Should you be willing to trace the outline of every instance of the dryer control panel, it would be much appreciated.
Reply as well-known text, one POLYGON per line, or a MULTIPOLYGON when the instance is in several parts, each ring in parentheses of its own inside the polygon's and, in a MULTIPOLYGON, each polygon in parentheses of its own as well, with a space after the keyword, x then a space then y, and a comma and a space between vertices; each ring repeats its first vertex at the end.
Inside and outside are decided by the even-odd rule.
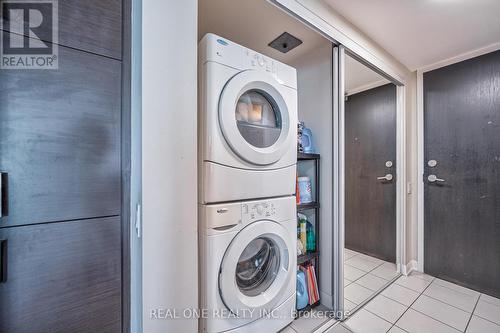
POLYGON ((241 70, 254 70, 266 72, 275 77, 281 83, 293 89, 297 89, 297 74, 296 69, 288 65, 245 47, 232 42, 224 38, 208 32, 202 39, 199 44, 199 60, 201 65, 207 62, 213 62, 241 70))
POLYGON ((277 74, 277 64, 271 59, 261 54, 252 51, 248 49, 244 52, 246 56, 249 61, 249 65, 252 67, 256 69, 261 69, 274 74, 277 74))

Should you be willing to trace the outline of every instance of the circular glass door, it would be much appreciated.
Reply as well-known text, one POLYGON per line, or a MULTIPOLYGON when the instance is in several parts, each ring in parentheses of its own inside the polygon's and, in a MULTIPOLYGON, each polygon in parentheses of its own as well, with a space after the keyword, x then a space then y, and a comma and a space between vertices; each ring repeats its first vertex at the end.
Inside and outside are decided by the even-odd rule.
POLYGON ((236 269, 236 279, 237 285, 242 293, 247 296, 254 297, 260 294, 269 288, 279 272, 280 266, 280 251, 278 245, 271 239, 264 237, 260 237, 255 239, 245 248, 238 261, 236 269))
POLYGON ((290 280, 293 276, 294 258, 293 243, 289 234, 284 227, 274 221, 258 221, 249 225, 237 234, 227 249, 222 262, 219 275, 219 287, 221 297, 224 303, 233 313, 238 314, 241 310, 252 309, 271 309, 283 296, 285 288, 290 287, 290 280))
POLYGON ((296 130, 296 100, 290 100, 291 107, 284 101, 287 94, 284 87, 273 77, 269 73, 247 70, 237 74, 227 83, 222 92, 219 102, 219 121, 224 138, 234 152, 241 158, 250 163, 258 165, 267 165, 278 161, 289 148, 296 143, 296 139, 292 135, 296 130))
POLYGON ((276 143, 281 133, 282 127, 281 116, 275 101, 266 92, 259 90, 249 90, 241 95, 236 105, 235 112, 235 116, 237 123, 237 127, 240 133, 246 141, 254 147, 263 148, 267 148, 276 143))

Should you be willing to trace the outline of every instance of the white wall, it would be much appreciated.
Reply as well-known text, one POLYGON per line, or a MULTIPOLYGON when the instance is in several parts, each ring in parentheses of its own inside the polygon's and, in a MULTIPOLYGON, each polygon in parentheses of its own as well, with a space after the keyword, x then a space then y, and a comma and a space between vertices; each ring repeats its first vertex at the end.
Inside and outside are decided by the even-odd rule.
POLYGON ((142 158, 141 154, 142 146, 142 124, 141 126, 142 116, 141 111, 142 107, 142 103, 141 99, 142 95, 141 83, 142 69, 142 30, 141 17, 142 0, 132 0, 131 59, 131 153, 130 206, 130 269, 131 273, 130 280, 130 332, 142 332, 142 304, 142 239, 137 231, 136 227, 140 222, 140 208, 142 204, 142 195, 141 191, 142 183, 142 158))
POLYGON ((321 303, 329 307, 332 305, 332 193, 332 148, 332 90, 332 46, 329 42, 326 45, 304 56, 292 65, 298 69, 298 108, 299 120, 304 121, 306 126, 313 131, 313 141, 317 152, 321 154, 320 171, 321 182, 320 197, 321 204, 320 213, 320 289, 321 303))
POLYGON ((178 319, 150 319, 151 311, 157 309, 171 309, 196 308, 198 304, 197 239, 197 64, 197 0, 149 0, 143 1, 142 16, 142 181, 143 205, 143 331, 148 333, 181 332, 197 332, 197 321, 178 319))

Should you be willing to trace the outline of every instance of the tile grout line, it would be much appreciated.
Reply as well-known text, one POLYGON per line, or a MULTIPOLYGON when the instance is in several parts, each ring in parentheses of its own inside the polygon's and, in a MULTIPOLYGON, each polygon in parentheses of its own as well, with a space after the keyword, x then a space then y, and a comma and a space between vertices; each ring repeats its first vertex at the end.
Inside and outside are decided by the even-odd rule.
MULTIPOLYGON (((383 287, 376 291, 373 291, 370 296, 365 299, 360 303, 359 304, 354 302, 347 298, 344 299, 346 299, 350 302, 357 306, 353 308, 357 311, 354 311, 353 315, 358 311, 362 309, 373 299, 377 296, 381 294, 384 290, 388 288, 397 281, 400 277, 396 276, 391 280, 387 280, 378 276, 374 275, 374 276, 384 280, 387 282, 383 287), (358 306, 363 305, 360 307, 358 306)), ((357 285, 369 290, 372 291, 372 290, 362 285, 357 283, 357 285)), ((366 274, 360 277, 358 280, 367 275, 371 272, 371 271, 366 274)), ((357 280, 353 282, 350 285, 356 282, 357 280)), ((407 305, 401 304, 405 307, 407 305)), ((386 296, 383 297, 386 297, 390 299, 390 298, 386 296)), ((402 304, 400 303, 396 301, 397 303, 402 304)))
MULTIPOLYGON (((369 310, 365 307, 369 302, 365 304, 359 310, 363 309, 375 316, 391 324, 389 331, 395 326, 400 329, 406 332, 408 332, 395 324, 404 316, 404 314, 410 309, 422 315, 438 322, 455 330, 460 331, 460 330, 440 320, 430 316, 412 307, 421 296, 423 295, 441 303, 452 307, 458 310, 465 312, 470 315, 464 332, 466 332, 479 302, 482 294, 478 292, 479 296, 474 296, 469 293, 454 289, 436 282, 438 280, 436 277, 432 277, 431 281, 423 278, 416 276, 416 278, 430 283, 420 292, 402 285, 398 284, 396 280, 385 288, 383 289, 389 288, 393 283, 407 290, 419 293, 418 297, 408 306, 405 305, 396 300, 384 295, 381 295, 406 307, 406 309, 396 320, 394 324, 390 323, 390 322, 369 310), (473 308, 472 312, 467 311, 454 305, 426 294, 423 293, 434 284, 450 291, 459 293, 461 295, 469 297, 477 297, 474 308, 473 308)), ((352 282, 353 283, 364 277, 383 264, 376 267, 352 282)), ((479 318, 498 326, 500 325, 488 319, 478 315, 479 318)), ((489 302, 485 302, 496 307, 496 304, 489 302)), ((359 268, 349 265, 350 266, 359 269, 359 268)), ((381 294, 383 290, 378 293, 381 294)), ((365 287, 359 284, 358 285, 365 287)))
POLYGON ((353 268, 357 269, 361 271, 365 272, 367 273, 360 277, 360 278, 369 273, 370 273, 381 266, 384 265, 385 262, 382 263, 378 265, 372 269, 368 271, 365 271, 365 270, 354 266, 346 262, 344 262, 344 265, 347 265, 353 268))
MULTIPOLYGON (((463 311, 467 313, 470 313, 462 309, 460 309, 452 305, 442 301, 429 296, 424 294, 425 290, 430 287, 435 280, 433 280, 422 292, 416 300, 410 305, 409 309, 410 309, 438 322, 460 332, 460 330, 436 318, 430 316, 412 307, 417 300, 422 296, 425 296, 431 298, 444 304, 446 304, 463 311)), ((471 315, 472 317, 472 312, 471 315)), ((466 328, 467 330, 467 325, 466 328)))
MULTIPOLYGON (((474 316, 478 317, 495 325, 500 327, 500 324, 496 322, 492 321, 489 319, 483 317, 483 316, 475 314, 474 313, 476 309, 477 305, 478 305, 481 298, 480 296, 477 301, 475 306, 471 315, 471 317, 467 325, 467 329, 472 318, 472 316, 474 316)), ((489 305, 498 307, 497 305, 487 302, 483 300, 483 302, 487 303, 489 305)))
MULTIPOLYGON (((344 264, 356 269, 361 270, 359 271, 367 272, 355 280, 350 282, 352 283, 350 284, 354 283, 362 278, 366 276, 376 269, 383 265, 387 262, 384 262, 382 263, 371 270, 369 271, 365 271, 361 269, 348 264, 345 261, 344 264)), ((390 280, 386 280, 386 279, 373 274, 371 274, 379 278, 388 281, 386 282, 390 282, 390 280)), ((367 289, 369 289, 368 287, 367 289)))
MULTIPOLYGON (((440 302, 447 305, 459 310, 460 310, 467 313, 473 313, 458 307, 454 305, 439 299, 429 295, 425 294, 423 295, 432 299, 440 302)), ((477 300, 476 302, 478 302, 477 300)))
MULTIPOLYGON (((351 282, 348 286, 352 285, 352 284, 356 283, 356 285, 368 290, 372 292, 369 297, 365 299, 360 303, 356 303, 353 301, 349 299, 344 296, 345 298, 357 306, 358 306, 368 299, 369 298, 375 293, 376 293, 380 294, 385 288, 383 288, 379 293, 378 289, 377 291, 375 291, 360 284, 355 282, 368 275, 372 271, 368 272, 364 275, 363 275, 356 280, 351 282)), ((386 285, 389 281, 390 283, 390 280, 386 280, 382 278, 380 278, 386 281, 386 285)), ((388 285, 387 286, 386 288, 389 287, 392 283, 388 285)), ((344 289, 346 288, 345 286, 344 289)))
POLYGON ((483 320, 500 327, 500 324, 497 323, 492 321, 489 319, 483 317, 479 315, 472 314, 472 315, 482 319, 483 320))
POLYGON ((368 302, 364 307, 359 310, 364 310, 370 313, 386 322, 390 324, 391 325, 390 330, 394 324, 384 318, 383 318, 377 314, 365 308, 365 306, 369 304, 368 302))
MULTIPOLYGON (((437 283, 435 284, 446 289, 447 289, 461 294, 465 296, 472 297, 477 297, 459 290, 448 287, 448 286, 437 283)), ((474 290, 457 285, 458 286, 463 288, 468 289, 479 294, 479 298, 482 293, 478 292, 474 290)), ((438 279, 446 282, 451 283, 451 282, 437 278, 435 278, 435 279, 433 282, 438 279)))
MULTIPOLYGON (((381 263, 355 280, 351 282, 348 286, 349 286, 355 283, 359 286, 366 289, 372 291, 371 295, 358 304, 349 299, 344 296, 344 298, 355 305, 354 309, 356 309, 355 313, 353 315, 357 312, 365 307, 369 302, 364 304, 363 303, 371 297, 372 299, 374 298, 397 281, 397 278, 395 281, 393 276, 394 281, 388 280, 379 276, 372 274, 374 276, 381 279, 386 281, 385 286, 378 290, 374 291, 356 282, 362 278, 366 276, 378 268, 387 263, 392 264, 391 262, 380 260, 382 259, 374 258, 382 261, 381 263), (357 309, 360 306, 360 304, 363 304, 362 308, 357 309)), ((344 260, 344 265, 347 265, 351 267, 359 270, 365 272, 365 271, 359 268, 353 266, 346 263, 346 260, 344 260)), ((356 256, 362 255, 359 252, 358 254, 350 258, 351 259, 356 256)), ((381 318, 385 321, 385 319, 381 318)))
MULTIPOLYGON (((439 299, 430 295, 425 294, 425 296, 426 296, 433 299, 450 306, 462 311, 473 314, 473 313, 475 309, 475 305, 474 307, 472 311, 472 312, 467 311, 469 310, 465 310, 447 302, 439 299)), ((435 284, 446 289, 450 291, 454 291, 464 296, 471 297, 471 298, 476 296, 469 295, 441 285, 439 284, 435 284)), ((480 298, 480 294, 478 298, 476 301, 476 305, 480 298)), ((429 286, 433 284, 434 282, 433 280, 429 286)))
MULTIPOLYGON (((397 319, 393 325, 390 329, 391 329, 395 326, 396 326, 401 329, 407 332, 407 331, 396 325, 397 323, 411 307, 423 294, 430 286, 434 281, 434 279, 419 295, 406 309, 397 319)), ((404 288, 406 287, 400 286, 404 288)), ((410 288, 405 288, 408 289, 410 288)))
MULTIPOLYGON (((421 296, 423 292, 419 292, 400 285, 396 283, 394 283, 398 280, 394 281, 391 285, 389 285, 386 289, 388 288, 394 284, 398 285, 397 286, 402 288, 419 294, 416 299, 417 299, 421 296)), ((401 302, 390 297, 385 295, 383 295, 383 296, 392 300, 406 307, 408 307, 408 305, 401 303, 401 302)), ((430 284, 423 290, 425 291, 430 285, 430 284)), ((410 304, 413 305, 413 304, 414 303, 410 304)))
POLYGON ((500 298, 498 298, 482 293, 480 293, 480 299, 481 301, 490 305, 492 305, 496 307, 500 307, 500 303, 499 303, 492 301, 487 300, 482 298, 481 296, 486 296, 491 297, 497 300, 500 300, 500 298))
MULTIPOLYGON (((365 308, 375 297, 380 296, 383 291, 391 286, 397 279, 393 281, 387 281, 392 283, 386 285, 376 292, 375 296, 370 296, 372 297, 367 303, 366 301, 366 300, 362 302, 363 306, 356 310, 354 314, 352 315, 354 315, 359 311, 363 310, 363 309, 369 312, 387 322, 392 325, 394 325, 392 323, 372 312, 365 308), (363 302, 366 302, 366 303, 363 304, 363 302)), ((394 300, 392 301, 394 301, 406 307, 406 305, 404 305, 394 300)), ((387 298, 391 300, 393 300, 383 295, 382 296, 387 298)), ((359 304, 357 304, 355 305, 359 306, 359 304)))
MULTIPOLYGON (((437 301, 441 303, 452 307, 458 310, 465 312, 470 315, 469 319, 464 332, 466 332, 471 320, 475 310, 480 300, 480 295, 477 299, 474 308, 471 312, 464 310, 441 300, 425 294, 423 293, 435 282, 436 278, 434 278, 429 284, 419 295, 415 300, 403 313, 396 321, 396 323, 391 326, 391 330, 395 326, 401 329, 406 332, 408 332, 403 329, 396 325, 396 324, 407 311, 409 308, 427 317, 443 324, 455 330, 460 331, 460 330, 440 320, 430 316, 416 309, 412 308, 414 304, 421 296, 425 296, 437 301)), ((464 293, 441 285, 436 283, 439 286, 441 286, 451 291, 456 291, 464 296, 475 297, 464 293)), ((498 326, 500 326, 496 323, 489 320, 478 315, 478 317, 498 326)), ((407 306, 387 296, 381 295, 392 300, 406 307, 407 306)), ((400 287, 417 292, 417 291, 398 284, 400 287)), ((367 309, 364 309, 378 317, 379 316, 367 309)), ((395 281, 394 284, 397 284, 395 281)), ((421 280, 425 281, 424 279, 421 280)))
POLYGON ((322 324, 321 328, 320 326, 316 331, 313 331, 313 333, 320 333, 324 333, 336 326, 340 323, 340 321, 336 319, 332 318, 330 318, 330 320, 322 324), (334 323, 328 326, 327 325, 327 323, 331 321, 334 323), (322 329, 322 331, 320 332, 319 331, 319 329, 322 329), (323 329, 322 328, 325 327, 326 325, 327 327, 323 329))
POLYGON ((430 316, 416 309, 412 308, 412 310, 421 314, 427 317, 443 324, 444 325, 449 327, 459 332, 464 332, 466 331, 462 331, 440 320, 430 316))
MULTIPOLYGON (((421 294, 434 282, 432 281, 426 286, 422 292, 415 290, 405 286, 401 285, 396 282, 397 280, 393 283, 401 287, 414 292, 421 294)), ((429 281, 424 281, 427 282, 429 281)))

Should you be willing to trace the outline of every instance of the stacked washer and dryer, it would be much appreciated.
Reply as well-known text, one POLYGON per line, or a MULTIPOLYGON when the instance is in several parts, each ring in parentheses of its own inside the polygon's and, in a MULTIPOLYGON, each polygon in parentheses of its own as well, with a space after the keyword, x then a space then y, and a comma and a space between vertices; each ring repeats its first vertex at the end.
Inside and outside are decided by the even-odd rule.
POLYGON ((200 307, 204 310, 200 323, 200 332, 244 332, 275 333, 292 321, 295 308, 296 272, 296 209, 295 196, 297 128, 297 78, 296 69, 213 34, 206 34, 199 44, 199 204, 200 307))

